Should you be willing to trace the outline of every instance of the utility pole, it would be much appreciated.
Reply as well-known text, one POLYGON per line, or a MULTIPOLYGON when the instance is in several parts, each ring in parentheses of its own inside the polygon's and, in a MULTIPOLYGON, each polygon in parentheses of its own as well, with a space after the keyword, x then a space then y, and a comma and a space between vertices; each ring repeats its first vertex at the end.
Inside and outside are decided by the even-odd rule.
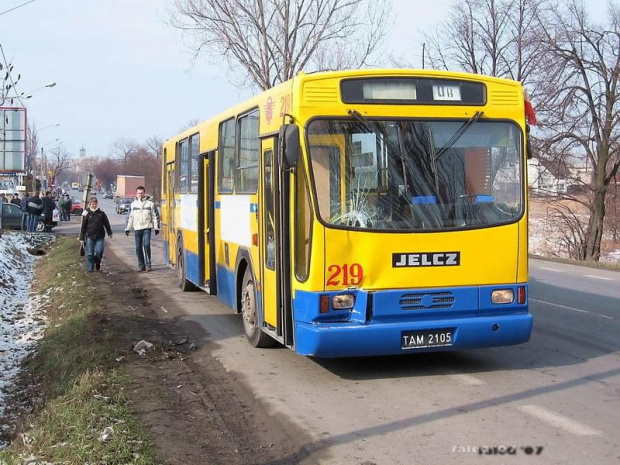
POLYGON ((41 148, 41 156, 40 167, 41 171, 40 180, 40 190, 44 190, 43 181, 45 176, 44 165, 44 150, 42 146, 41 148))

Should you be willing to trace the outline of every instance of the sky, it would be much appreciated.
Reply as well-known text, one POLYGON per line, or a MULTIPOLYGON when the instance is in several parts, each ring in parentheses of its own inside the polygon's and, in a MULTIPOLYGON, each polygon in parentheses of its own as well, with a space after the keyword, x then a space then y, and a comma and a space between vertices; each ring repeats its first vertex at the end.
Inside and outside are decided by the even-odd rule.
MULTIPOLYGON (((55 147, 57 137, 68 152, 76 156, 82 146, 88 156, 107 156, 114 141, 122 138, 142 143, 152 136, 164 139, 172 136, 192 121, 205 119, 250 96, 252 91, 239 89, 229 83, 227 65, 210 63, 204 58, 194 62, 178 31, 167 24, 167 16, 170 0, 36 0, 0 16, 0 44, 9 63, 14 65, 14 72, 22 75, 17 91, 27 94, 36 89, 31 98, 23 101, 28 110, 28 120, 39 128, 39 146, 46 145, 45 150, 55 147), (51 82, 57 82, 55 87, 38 89, 51 82)), ((385 44, 386 50, 408 61, 412 66, 421 67, 421 31, 445 16, 452 0, 393 0, 394 23, 385 44)), ((27 2, 29 0, 0 0, 0 13, 27 2)))

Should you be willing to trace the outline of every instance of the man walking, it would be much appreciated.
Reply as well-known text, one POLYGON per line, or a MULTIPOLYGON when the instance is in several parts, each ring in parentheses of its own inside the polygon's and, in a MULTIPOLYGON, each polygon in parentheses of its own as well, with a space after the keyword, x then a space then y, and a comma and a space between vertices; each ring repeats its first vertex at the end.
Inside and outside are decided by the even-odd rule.
POLYGON ((41 215, 43 207, 42 200, 39 196, 38 192, 34 191, 32 196, 28 200, 28 207, 27 207, 29 215, 28 224, 28 232, 36 232, 37 223, 41 215))
POLYGON ((42 199, 42 212, 45 218, 45 226, 44 230, 47 232, 50 232, 52 228, 53 216, 53 212, 56 207, 55 201, 53 200, 51 191, 47 191, 45 195, 42 199))
POLYGON ((61 212, 60 210, 61 221, 70 221, 71 210, 72 206, 72 200, 67 193, 63 195, 62 194, 59 204, 61 212))
POLYGON ((101 269, 101 265, 104 249, 104 240, 106 232, 111 239, 113 233, 107 215, 99 208, 97 196, 91 196, 89 203, 89 208, 84 211, 79 239, 85 242, 85 246, 87 258, 87 268, 89 272, 98 271, 101 269))
POLYGON ((60 221, 65 221, 65 205, 64 207, 65 201, 65 197, 63 193, 59 198, 58 203, 58 207, 60 219, 60 221))
POLYGON ((64 204, 65 210, 65 218, 66 222, 71 220, 71 210, 73 205, 73 201, 69 194, 65 194, 65 206, 64 204))
POLYGON ((159 213, 150 196, 145 195, 145 189, 142 185, 136 188, 136 196, 129 208, 125 232, 128 237, 132 227, 134 229, 136 253, 138 261, 138 272, 151 271, 151 248, 150 243, 152 230, 155 229, 155 235, 159 234, 159 213))

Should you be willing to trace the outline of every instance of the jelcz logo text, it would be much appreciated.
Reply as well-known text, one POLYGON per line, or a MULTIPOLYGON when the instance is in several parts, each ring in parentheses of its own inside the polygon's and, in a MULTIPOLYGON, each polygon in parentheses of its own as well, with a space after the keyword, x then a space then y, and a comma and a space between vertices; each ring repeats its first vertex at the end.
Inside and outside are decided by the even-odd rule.
POLYGON ((392 253, 392 265, 394 268, 401 267, 417 267, 440 266, 460 266, 460 252, 424 252, 420 253, 392 253))

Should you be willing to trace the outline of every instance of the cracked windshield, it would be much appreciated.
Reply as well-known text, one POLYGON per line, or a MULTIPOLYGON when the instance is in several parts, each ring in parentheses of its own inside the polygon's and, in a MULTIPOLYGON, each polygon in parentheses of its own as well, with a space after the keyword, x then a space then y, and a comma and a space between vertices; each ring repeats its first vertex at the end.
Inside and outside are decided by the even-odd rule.
POLYGON ((426 230, 440 230, 498 225, 516 220, 523 212, 522 197, 521 134, 517 126, 509 122, 479 121, 482 114, 478 112, 468 121, 368 120, 354 112, 355 121, 329 120, 315 120, 308 125, 309 154, 317 191, 319 215, 326 224, 357 229, 426 230))

